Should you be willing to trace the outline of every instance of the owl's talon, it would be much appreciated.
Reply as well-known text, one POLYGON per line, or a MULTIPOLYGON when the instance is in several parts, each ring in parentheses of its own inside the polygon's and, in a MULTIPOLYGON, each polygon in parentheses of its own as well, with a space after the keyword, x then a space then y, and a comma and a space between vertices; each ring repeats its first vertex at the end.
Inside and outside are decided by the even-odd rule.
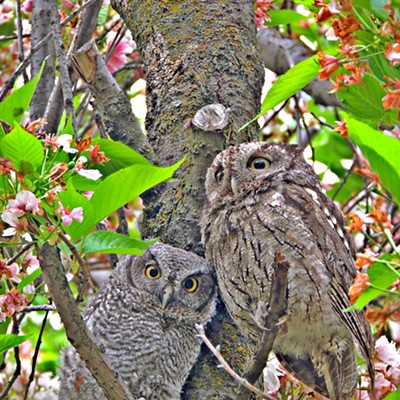
POLYGON ((287 315, 283 315, 285 316, 280 317, 277 324, 276 325, 276 326, 280 326, 286 323, 287 319, 287 315))
POLYGON ((267 331, 270 330, 265 327, 265 326, 267 319, 269 315, 269 304, 265 302, 261 301, 260 301, 257 306, 256 312, 253 318, 257 326, 263 331, 267 331))

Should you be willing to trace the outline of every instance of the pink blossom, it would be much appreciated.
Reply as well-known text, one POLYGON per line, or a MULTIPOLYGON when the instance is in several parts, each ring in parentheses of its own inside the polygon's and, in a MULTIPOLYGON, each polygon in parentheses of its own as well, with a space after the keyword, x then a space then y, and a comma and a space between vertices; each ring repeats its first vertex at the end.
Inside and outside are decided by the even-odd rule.
POLYGON ((21 5, 21 11, 26 14, 30 13, 32 12, 33 4, 33 0, 24 0, 22 4, 21 5))
POLYGON ((90 170, 81 169, 77 171, 79 175, 91 180, 98 180, 102 175, 100 172, 100 171, 92 169, 90 170))
POLYGON ((70 134, 64 134, 57 137, 56 142, 57 145, 62 147, 62 150, 67 153, 74 153, 78 152, 78 150, 74 148, 71 148, 71 144, 73 140, 73 136, 70 134))
POLYGON ((8 265, 2 260, 0 260, 0 276, 3 275, 17 283, 21 281, 20 280, 17 276, 19 272, 19 268, 18 264, 14 262, 10 265, 8 265))
POLYGON ((13 17, 14 6, 12 1, 7 0, 1 3, 0 4, 0 25, 5 23, 11 20, 13 17))
MULTIPOLYGON (((107 62, 107 66, 111 73, 116 71, 124 65, 128 61, 127 54, 133 53, 134 47, 130 44, 130 40, 126 37, 123 37, 115 47, 112 53, 107 62)), ((114 40, 116 36, 114 32, 108 36, 106 44, 107 44, 107 49, 110 49, 113 44, 114 40)))
POLYGON ((93 191, 85 191, 87 192, 82 192, 82 195, 89 200, 90 200, 94 193, 93 191))
POLYGON ((61 7, 65 9, 70 9, 68 10, 74 11, 74 10, 77 6, 78 5, 69 0, 61 0, 61 7))
POLYGON ((397 42, 393 43, 387 43, 385 49, 384 53, 386 57, 390 62, 391 66, 393 67, 399 64, 400 64, 400 38, 397 42))
POLYGON ((22 262, 22 266, 26 268, 27 267, 39 267, 40 265, 40 264, 37 257, 33 255, 32 256, 32 252, 30 252, 26 254, 24 259, 22 262))
POLYGON ((374 385, 373 394, 375 399, 379 400, 386 396, 389 393, 395 390, 397 388, 388 380, 387 380, 383 373, 378 372, 375 376, 375 381, 374 385))
POLYGON ((11 317, 14 313, 19 312, 28 304, 27 298, 16 289, 12 289, 12 290, 1 296, 0 297, 0 314, 3 312, 7 317, 11 317))
POLYGON ((61 207, 61 215, 62 223, 67 227, 71 225, 73 221, 74 220, 80 223, 83 221, 83 208, 81 207, 74 208, 71 212, 68 208, 61 207))
POLYGON ((2 220, 7 223, 10 227, 4 230, 2 234, 3 237, 14 236, 17 232, 21 232, 25 230, 27 227, 27 220, 24 218, 19 219, 16 215, 8 211, 5 211, 1 216, 2 220))
POLYGON ((394 342, 389 343, 389 342, 386 336, 381 336, 376 342, 375 347, 376 353, 376 357, 385 364, 395 367, 400 367, 400 355, 396 348, 396 346, 394 342))
POLYGON ((40 205, 40 200, 36 198, 36 196, 32 192, 25 190, 20 191, 22 192, 17 193, 15 200, 10 200, 7 207, 7 211, 13 213, 15 216, 20 217, 24 215, 27 211, 31 211, 35 213, 40 210, 39 203, 40 205))

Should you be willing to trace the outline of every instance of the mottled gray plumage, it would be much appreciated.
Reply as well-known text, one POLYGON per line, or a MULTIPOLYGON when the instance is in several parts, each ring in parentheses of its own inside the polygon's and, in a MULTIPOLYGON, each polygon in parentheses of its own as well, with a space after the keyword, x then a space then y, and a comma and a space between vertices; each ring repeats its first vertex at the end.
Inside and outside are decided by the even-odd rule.
POLYGON ((281 256, 289 263, 286 313, 272 349, 287 369, 310 387, 333 400, 348 400, 355 391, 357 380, 355 349, 356 344, 362 357, 367 360, 369 372, 373 370, 371 359, 373 347, 373 340, 369 326, 362 312, 341 312, 349 306, 348 290, 356 273, 353 258, 355 254, 352 237, 344 228, 343 216, 333 202, 323 193, 319 179, 304 159, 302 153, 296 146, 272 143, 248 143, 228 148, 217 156, 208 171, 206 181, 206 192, 207 200, 202 217, 202 234, 207 258, 215 265, 221 296, 237 325, 250 336, 260 338, 262 331, 261 322, 266 316, 272 276, 281 256))
MULTIPOLYGON (((208 322, 214 313, 216 297, 216 286, 210 266, 204 259, 193 254, 161 243, 157 243, 148 248, 142 257, 126 257, 122 259, 101 291, 95 295, 85 310, 84 317, 98 344, 113 367, 127 385, 135 398, 143 397, 147 400, 180 400, 180 391, 200 350, 200 342, 196 335, 195 324, 208 322)), ((72 346, 64 353, 59 400, 106 400, 105 396, 72 346)))

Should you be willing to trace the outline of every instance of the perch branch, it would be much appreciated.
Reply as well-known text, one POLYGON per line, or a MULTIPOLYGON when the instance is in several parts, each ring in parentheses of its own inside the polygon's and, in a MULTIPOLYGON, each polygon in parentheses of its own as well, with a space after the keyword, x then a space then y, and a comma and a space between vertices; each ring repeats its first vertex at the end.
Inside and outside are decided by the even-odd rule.
POLYGON ((65 273, 56 247, 45 243, 38 253, 44 279, 62 320, 69 340, 75 348, 102 389, 109 400, 121 400, 119 399, 133 400, 133 397, 126 387, 124 383, 112 369, 109 363, 95 343, 92 333, 88 329, 77 306, 67 281, 65 277, 65 273))
MULTIPOLYGON (((269 303, 269 311, 268 315, 257 354, 255 355, 252 366, 246 373, 244 376, 247 381, 252 384, 260 377, 268 359, 268 357, 272 349, 279 326, 279 321, 286 307, 286 300, 288 280, 288 273, 289 265, 279 253, 277 253, 275 259, 276 266, 272 279, 269 303)), ((237 400, 244 400, 248 398, 248 392, 242 387, 238 395, 237 400)))
POLYGON ((94 42, 89 42, 75 52, 72 58, 73 65, 79 75, 88 86, 92 93, 103 119, 107 134, 114 140, 122 142, 141 154, 155 164, 158 160, 146 137, 143 133, 131 109, 131 105, 128 99, 117 83, 115 79, 107 67, 94 42))
POLYGON ((259 397, 263 399, 272 400, 273 398, 252 385, 247 380, 236 373, 230 366, 221 354, 218 348, 215 347, 210 341, 206 335, 203 325, 197 323, 195 326, 199 334, 196 336, 201 339, 214 355, 220 363, 220 367, 221 367, 236 381, 243 387, 249 391, 255 393, 259 397))

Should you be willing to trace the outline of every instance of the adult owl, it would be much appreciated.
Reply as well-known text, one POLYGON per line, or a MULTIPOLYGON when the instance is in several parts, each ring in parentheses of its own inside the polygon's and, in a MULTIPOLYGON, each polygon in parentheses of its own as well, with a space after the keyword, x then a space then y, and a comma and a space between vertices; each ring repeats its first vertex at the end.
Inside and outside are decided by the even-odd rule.
MULTIPOLYGON (((98 345, 114 369, 124 381, 135 398, 143 398, 147 400, 180 400, 180 391, 200 351, 200 344, 195 327, 196 323, 206 324, 211 318, 215 310, 216 294, 216 285, 212 270, 206 260, 194 254, 160 243, 156 243, 147 249, 141 257, 128 256, 122 259, 102 289, 94 296, 84 312, 84 318, 98 345)), ((59 400, 106 400, 105 395, 75 350, 71 348, 64 352, 59 400)))
POLYGON ((367 363, 369 371, 373 373, 372 359, 373 341, 369 326, 362 312, 343 312, 349 305, 348 289, 356 273, 353 258, 355 254, 352 237, 344 228, 344 219, 338 208, 323 192, 319 179, 296 146, 273 143, 243 143, 232 147, 218 154, 207 173, 206 182, 206 200, 202 220, 202 234, 206 256, 215 266, 221 296, 236 324, 245 332, 255 338, 261 338, 260 314, 266 317, 272 277, 276 268, 279 274, 279 261, 283 258, 289 267, 285 315, 281 322, 273 348, 278 358, 288 370, 307 385, 333 400, 350 399, 356 389, 357 373, 355 345, 367 363))

